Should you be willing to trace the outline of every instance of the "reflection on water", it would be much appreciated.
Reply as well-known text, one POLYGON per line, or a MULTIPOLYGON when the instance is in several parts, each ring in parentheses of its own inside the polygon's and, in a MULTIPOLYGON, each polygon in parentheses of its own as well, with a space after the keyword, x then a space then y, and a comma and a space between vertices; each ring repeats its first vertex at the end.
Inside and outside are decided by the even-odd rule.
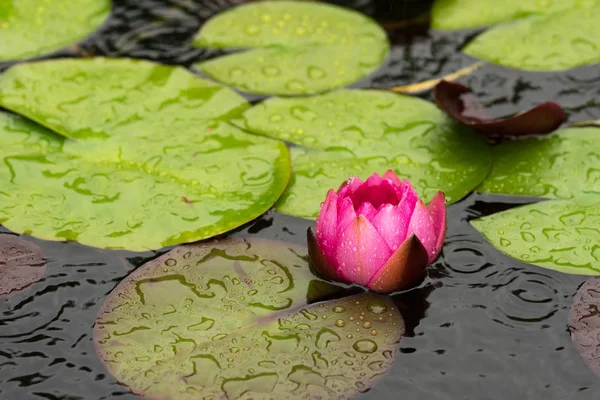
MULTIPOLYGON (((600 389, 600 381, 586 366, 571 344, 566 325, 573 294, 586 277, 566 275, 514 261, 494 249, 468 224, 467 220, 502 210, 529 200, 496 196, 472 195, 461 202, 450 207, 448 238, 442 256, 428 269, 429 275, 420 289, 392 297, 406 321, 406 335, 400 342, 399 353, 389 372, 372 390, 359 396, 367 399, 435 399, 591 399, 600 389)), ((57 244, 26 238, 41 247, 48 259, 46 274, 39 282, 17 295, 0 299, 0 398, 13 399, 136 399, 109 374, 95 353, 91 335, 95 317, 106 297, 127 274, 128 270, 158 256, 158 252, 134 253, 124 251, 112 252, 88 248, 77 244, 57 244)), ((235 0, 192 1, 188 0, 115 0, 114 15, 101 34, 66 52, 138 57, 185 65, 215 56, 218 52, 190 48, 191 37, 203 20, 235 0)), ((570 122, 600 118, 600 107, 595 99, 600 92, 599 66, 590 66, 570 71, 534 74, 487 65, 462 80, 496 116, 506 115, 548 100, 559 101, 569 114, 570 122)), ((398 86, 445 75, 475 61, 457 51, 474 32, 438 33, 412 29, 389 31, 394 45, 386 67, 354 87, 383 87, 398 86)), ((303 245, 309 222, 271 212, 233 234, 237 237, 256 237, 287 241, 303 245)), ((387 9, 367 0, 356 0, 357 7, 386 19, 387 9)), ((269 374, 260 377, 260 386, 269 386, 269 374)), ((238 388, 236 380, 227 384, 232 393, 238 388)), ((297 371, 298 376, 306 377, 305 371, 297 371)))

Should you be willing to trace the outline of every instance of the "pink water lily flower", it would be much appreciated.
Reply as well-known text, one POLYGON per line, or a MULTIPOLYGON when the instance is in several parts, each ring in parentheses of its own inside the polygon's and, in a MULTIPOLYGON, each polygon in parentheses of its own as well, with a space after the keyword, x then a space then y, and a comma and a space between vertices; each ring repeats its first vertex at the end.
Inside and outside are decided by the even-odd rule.
POLYGON ((348 180, 336 191, 330 189, 316 221, 316 233, 309 229, 308 236, 309 253, 314 266, 324 278, 341 282, 356 283, 377 292, 384 293, 408 289, 419 283, 423 278, 426 266, 437 258, 444 242, 446 229, 446 212, 444 195, 440 190, 426 207, 408 180, 401 181, 393 171, 389 170, 381 176, 375 173, 364 182, 356 176, 348 180))

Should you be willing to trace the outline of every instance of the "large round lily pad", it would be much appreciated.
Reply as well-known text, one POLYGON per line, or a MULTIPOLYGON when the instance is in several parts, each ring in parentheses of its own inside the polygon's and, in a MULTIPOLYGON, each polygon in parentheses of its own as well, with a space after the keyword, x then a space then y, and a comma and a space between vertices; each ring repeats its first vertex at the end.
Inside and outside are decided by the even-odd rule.
POLYGON ((323 95, 304 98, 271 98, 244 112, 243 119, 235 123, 255 133, 289 141, 307 147, 293 149, 293 175, 289 188, 276 206, 278 211, 304 217, 316 217, 321 203, 330 188, 337 188, 345 179, 356 175, 365 179, 374 172, 382 173, 391 168, 402 178, 409 178, 422 197, 429 201, 438 190, 443 190, 449 202, 457 201, 468 193, 483 180, 491 162, 491 151, 486 142, 470 128, 462 126, 450 119, 434 105, 424 100, 381 91, 361 90, 340 90, 323 95))
POLYGON ((199 32, 194 42, 196 46, 214 48, 241 48, 247 50, 196 64, 197 68, 217 80, 245 91, 255 93, 286 95, 316 93, 347 85, 359 80, 373 71, 383 63, 389 51, 389 44, 385 33, 377 23, 366 16, 351 10, 331 5, 307 2, 279 1, 275 2, 266 1, 239 6, 221 13, 206 23, 199 32))
POLYGON ((588 201, 583 204, 570 200, 559 200, 545 201, 515 208, 472 221, 473 226, 481 232, 497 249, 510 256, 524 262, 566 273, 586 275, 600 275, 600 247, 598 243, 600 232, 600 198, 595 202, 588 201))
POLYGON ((550 136, 537 137, 503 143, 493 148, 493 164, 489 174, 480 186, 479 191, 490 193, 554 198, 567 198, 591 194, 600 194, 600 128, 593 127, 571 128, 561 130, 550 136))
POLYGON ((435 0, 432 10, 432 28, 445 30, 452 29, 461 29, 481 27, 527 17, 533 15, 547 15, 589 5, 595 0, 588 1, 574 0, 503 0, 500 7, 497 0, 435 0))
POLYGON ((485 25, 503 21, 509 21, 491 28, 476 38, 463 49, 466 54, 484 59, 500 65, 527 70, 560 70, 600 62, 600 48, 597 44, 597 39, 600 35, 600 26, 597 22, 600 17, 600 0, 578 1, 574 0, 546 1, 529 0, 523 1, 511 0, 499 6, 496 0, 474 0, 466 1, 438 0, 434 8, 432 25, 437 28, 446 29, 462 28, 485 25))
POLYGON ((16 236, 3 233, 0 237, 0 296, 7 295, 20 290, 38 281, 44 274, 46 267, 46 262, 39 247, 16 236))
POLYGON ((14 60, 39 55, 57 50, 84 38, 95 30, 105 21, 109 14, 111 2, 110 0, 1 0, 0 5, 0 60, 14 60))
POLYGON ((393 362, 404 327, 402 317, 390 298, 367 293, 323 302, 313 303, 330 296, 340 289, 314 277, 308 269, 306 248, 281 242, 230 239, 219 242, 182 246, 139 268, 121 282, 108 297, 99 314, 93 334, 97 352, 112 375, 134 392, 149 398, 179 400, 205 398, 250 399, 293 399, 348 398, 367 389, 389 369, 393 362))
POLYGON ((0 77, 0 105, 29 117, 63 135, 77 140, 67 140, 22 118, 0 113, 0 154, 5 161, 0 170, 0 222, 12 230, 51 240, 75 240, 92 246, 136 250, 154 249, 169 245, 199 240, 228 231, 253 219, 268 210, 283 192, 290 175, 288 151, 284 143, 248 134, 224 121, 231 116, 239 115, 248 105, 243 99, 227 88, 201 79, 183 69, 130 60, 91 59, 51 61, 15 66, 0 77))
POLYGON ((600 315, 599 311, 600 307, 600 277, 594 277, 587 280, 579 289, 574 297, 569 316, 569 329, 571 333, 571 339, 576 349, 582 357, 587 365, 598 375, 600 375, 600 315))

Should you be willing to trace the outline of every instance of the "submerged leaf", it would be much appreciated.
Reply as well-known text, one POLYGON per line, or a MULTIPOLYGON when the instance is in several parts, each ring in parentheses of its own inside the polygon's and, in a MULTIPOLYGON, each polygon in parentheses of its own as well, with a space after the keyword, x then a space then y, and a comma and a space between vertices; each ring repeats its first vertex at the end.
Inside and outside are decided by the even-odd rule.
POLYGON ((139 268, 121 282, 108 297, 98 316, 94 331, 95 348, 111 374, 135 393, 154 399, 241 398, 313 399, 318 398, 348 398, 370 388, 392 365, 404 327, 402 317, 390 298, 367 293, 316 303, 325 294, 343 290, 316 279, 309 271, 305 247, 263 240, 228 240, 206 244, 182 246, 139 268))
POLYGON ((571 333, 571 339, 576 349, 590 369, 595 373, 600 376, 600 360, 597 355, 600 350, 600 278, 594 277, 587 280, 579 289, 574 297, 569 316, 569 329, 571 333))
POLYGON ((14 60, 22 58, 31 57, 58 50, 82 39, 94 31, 107 19, 110 10, 111 0, 2 0, 0 4, 0 60, 14 60))
POLYGON ((16 236, 3 233, 0 237, 0 296, 9 294, 12 292, 18 291, 38 281, 44 274, 46 267, 45 260, 39 247, 16 236))
POLYGON ((434 96, 436 104, 453 119, 463 124, 470 126, 479 131, 495 136, 522 136, 536 134, 548 133, 553 131, 566 121, 567 116, 559 105, 553 102, 547 102, 539 105, 529 110, 507 118, 494 119, 489 116, 486 111, 467 87, 459 83, 454 83, 443 80, 434 88, 434 96))
POLYGON ((505 66, 528 70, 561 70, 600 62, 600 48, 597 44, 597 39, 600 35, 600 0, 579 1, 575 0, 562 0, 558 1, 510 0, 499 7, 497 0, 472 0, 468 1, 444 0, 437 0, 433 10, 433 27, 443 29, 452 29, 479 26, 508 21, 492 28, 477 37, 463 49, 466 54, 505 66))
POLYGON ((600 275, 600 246, 597 241, 600 236, 600 198, 595 202, 589 202, 585 205, 569 200, 557 200, 541 202, 515 208, 471 221, 472 225, 484 235, 495 248, 512 257, 524 262, 570 274, 593 275, 600 275))
POLYGON ((0 76, 0 104, 64 135, 78 140, 68 140, 20 117, 0 112, 0 156, 6 161, 0 169, 0 180, 4 195, 0 197, 0 223, 16 232, 25 232, 49 240, 73 240, 92 246, 135 250, 156 249, 164 246, 199 240, 231 230, 257 217, 269 209, 282 193, 289 179, 289 154, 284 143, 248 134, 225 122, 229 117, 239 115, 248 105, 241 97, 224 87, 201 79, 182 69, 133 60, 90 59, 86 60, 61 60, 17 65, 0 76))
POLYGON ((480 192, 555 198, 569 198, 589 194, 600 194, 600 170, 597 165, 600 155, 600 128, 588 127, 584 128, 571 128, 560 130, 551 135, 501 143, 493 148, 493 164, 489 174, 479 188, 480 192))
POLYGON ((330 188, 337 188, 341 182, 353 175, 365 179, 375 171, 381 174, 392 168, 402 179, 409 178, 421 197, 428 202, 439 190, 443 190, 449 203, 457 201, 469 192, 483 180, 491 162, 490 149, 485 140, 468 127, 461 126, 447 117, 431 103, 412 97, 374 90, 340 90, 323 95, 295 99, 275 98, 269 99, 244 112, 244 120, 235 123, 252 132, 292 142, 310 148, 306 149, 296 147, 292 149, 293 175, 290 185, 276 206, 278 211, 298 216, 314 218, 318 213, 320 203, 330 188))
POLYGON ((389 51, 389 44, 385 33, 377 23, 366 16, 351 10, 336 6, 309 2, 305 3, 289 1, 270 2, 266 1, 239 6, 219 14, 204 25, 194 41, 195 46, 214 48, 241 48, 246 50, 194 65, 216 80, 248 92, 254 93, 287 95, 316 93, 347 85, 359 80, 373 71, 383 63, 389 51))

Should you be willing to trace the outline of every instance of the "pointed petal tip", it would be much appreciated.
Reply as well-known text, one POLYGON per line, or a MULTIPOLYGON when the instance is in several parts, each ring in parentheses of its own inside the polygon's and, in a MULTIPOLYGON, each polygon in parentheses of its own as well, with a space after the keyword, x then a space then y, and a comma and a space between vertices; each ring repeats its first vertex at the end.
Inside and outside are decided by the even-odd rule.
POLYGON ((428 256, 427 251, 416 236, 413 234, 395 251, 389 259, 371 279, 366 286, 374 292, 385 294, 410 289, 418 285, 424 279, 426 268, 428 264, 428 256))
POLYGON ((311 263, 311 269, 319 276, 327 280, 341 282, 346 282, 337 272, 334 266, 331 265, 327 260, 317 242, 313 228, 309 228, 307 231, 307 244, 309 256, 311 263))

